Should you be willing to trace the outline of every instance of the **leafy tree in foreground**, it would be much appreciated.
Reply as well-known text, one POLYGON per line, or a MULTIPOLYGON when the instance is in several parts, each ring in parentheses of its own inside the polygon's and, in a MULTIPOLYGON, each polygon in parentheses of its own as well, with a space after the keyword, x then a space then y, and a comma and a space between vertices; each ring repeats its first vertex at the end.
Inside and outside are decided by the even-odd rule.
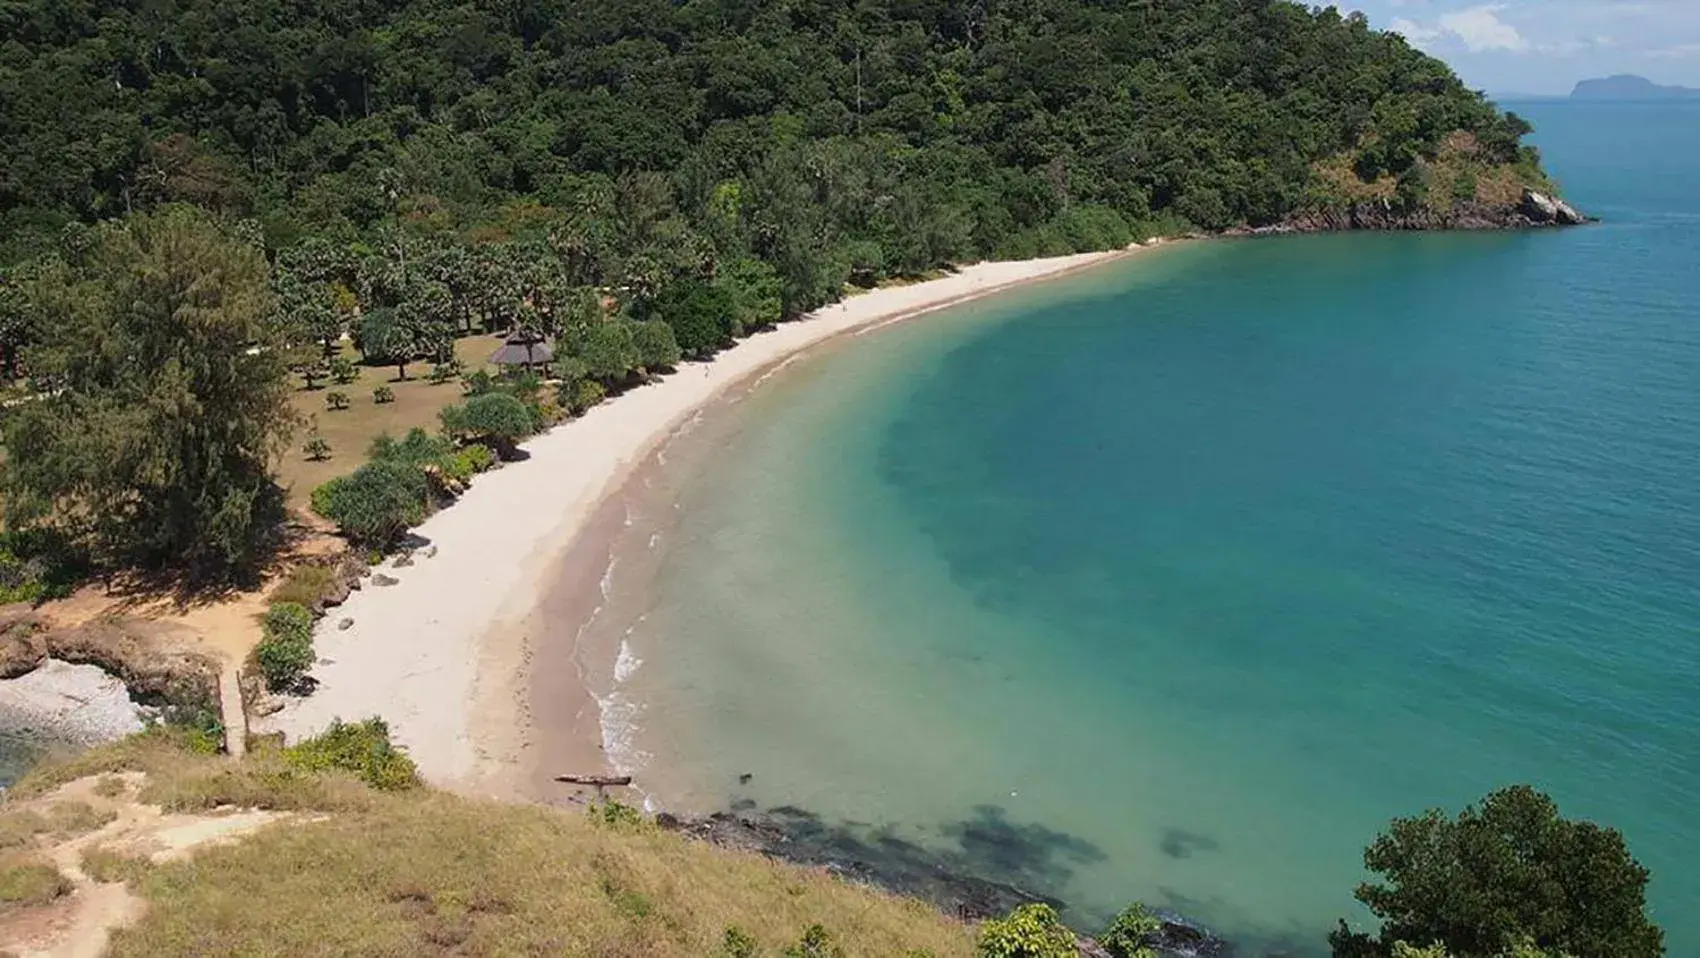
POLYGON ((1645 889, 1650 873, 1629 854, 1620 832, 1594 824, 1564 819, 1551 798, 1527 786, 1513 786, 1489 794, 1480 805, 1466 808, 1455 820, 1434 809, 1416 817, 1397 819, 1365 852, 1366 868, 1384 877, 1382 882, 1360 884, 1355 896, 1383 921, 1379 940, 1349 930, 1344 923, 1329 937, 1337 958, 1392 956, 1400 942, 1420 947, 1439 945, 1454 958, 1489 958, 1521 947, 1585 958, 1657 958, 1664 953, 1662 932, 1645 914, 1645 889))
POLYGON ((151 565, 180 561, 199 575, 216 577, 250 568, 269 544, 283 512, 283 498, 267 467, 285 448, 297 420, 290 408, 286 351, 267 282, 267 262, 257 249, 228 237, 207 216, 175 209, 100 228, 81 265, 53 262, 34 280, 28 294, 53 321, 42 327, 40 345, 27 353, 27 363, 47 390, 11 410, 4 423, 5 465, 2 486, 8 523, 58 526, 77 537, 87 536, 103 558, 151 565))

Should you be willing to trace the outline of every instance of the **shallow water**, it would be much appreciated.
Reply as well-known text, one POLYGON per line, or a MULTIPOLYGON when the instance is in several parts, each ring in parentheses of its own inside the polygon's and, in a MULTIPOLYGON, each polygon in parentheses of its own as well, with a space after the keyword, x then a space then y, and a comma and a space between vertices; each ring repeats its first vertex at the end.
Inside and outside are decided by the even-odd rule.
POLYGON ((1189 245, 884 331, 793 368, 680 443, 656 526, 658 575, 627 625, 628 755, 662 803, 708 808, 734 798, 793 805, 954 851, 985 873, 1063 897, 1089 921, 1133 897, 1174 908, 1254 945, 1315 953, 1335 917, 1351 916, 1362 847, 1391 816, 1467 802, 1500 785, 1527 780, 1551 792, 1566 811, 1617 825, 1655 876, 1651 895, 1674 955, 1700 955, 1700 819, 1690 809, 1700 770, 1700 489, 1691 471, 1700 450, 1700 171, 1700 107, 1527 105, 1569 197, 1609 222, 1586 230, 1518 235, 1340 236, 1189 245))

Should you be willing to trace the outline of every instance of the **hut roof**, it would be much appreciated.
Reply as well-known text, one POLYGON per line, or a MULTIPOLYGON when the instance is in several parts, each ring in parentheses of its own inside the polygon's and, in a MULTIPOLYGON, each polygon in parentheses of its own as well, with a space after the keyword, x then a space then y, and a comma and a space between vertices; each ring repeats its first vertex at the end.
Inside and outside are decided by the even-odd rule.
POLYGON ((493 364, 501 366, 527 366, 547 363, 552 361, 553 355, 552 349, 547 343, 539 341, 527 341, 527 337, 511 337, 492 354, 489 361, 493 364))

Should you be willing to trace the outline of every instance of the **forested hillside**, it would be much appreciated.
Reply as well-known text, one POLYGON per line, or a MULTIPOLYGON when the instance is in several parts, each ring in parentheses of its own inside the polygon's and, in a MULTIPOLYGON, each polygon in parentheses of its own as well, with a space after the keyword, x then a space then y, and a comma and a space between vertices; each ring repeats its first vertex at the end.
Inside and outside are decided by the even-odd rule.
MULTIPOLYGON (((647 221, 623 229, 665 226, 666 272, 712 271, 715 261, 750 251, 781 268, 791 311, 819 302, 852 270, 907 272, 954 260, 1103 244, 1161 216, 1207 229, 1272 222, 1338 192, 1313 166, 1346 153, 1361 178, 1404 177, 1407 202, 1421 199, 1421 166, 1454 130, 1474 133, 1487 160, 1515 162, 1523 127, 1463 87, 1446 66, 1352 16, 1267 0, 798 0, 794 2, 505 0, 477 4, 430 0, 164 0, 149 2, 15 0, 0 12, 0 210, 10 258, 48 247, 62 226, 180 200, 260 220, 274 249, 317 235, 355 240, 398 213, 417 230, 448 231, 484 226, 483 239, 544 232, 561 213, 584 213, 590 234, 612 213, 599 178, 659 171, 666 181, 641 188, 647 221)), ((628 260, 645 236, 591 236, 628 260)))
MULTIPOLYGON (((428 426, 444 402, 407 392, 409 362, 431 362, 431 382, 464 381, 467 407, 440 410, 447 443, 483 443, 502 455, 525 433, 760 328, 839 298, 845 290, 971 260, 1118 248, 1145 235, 1281 223, 1358 203, 1385 220, 1471 205, 1505 208, 1542 176, 1524 124, 1463 87, 1446 66, 1352 16, 1271 0, 795 0, 789 2, 494 0, 10 0, 0 4, 0 379, 6 380, 4 493, 8 526, 52 523, 111 562, 192 563, 216 571, 257 562, 279 513, 275 466, 300 426, 313 425, 305 451, 316 462, 336 453, 284 385, 293 372, 308 391, 356 381, 345 333, 369 367, 394 366, 397 378, 372 390, 374 406, 405 399, 429 410, 401 426, 428 426), (554 359, 542 375, 501 382, 461 363, 458 341, 477 331, 550 341, 554 359)), ((356 538, 386 540, 424 514, 430 475, 465 480, 469 464, 442 458, 374 465, 313 498, 317 510, 356 538)), ((340 388, 323 396, 326 416, 350 409, 340 388)))

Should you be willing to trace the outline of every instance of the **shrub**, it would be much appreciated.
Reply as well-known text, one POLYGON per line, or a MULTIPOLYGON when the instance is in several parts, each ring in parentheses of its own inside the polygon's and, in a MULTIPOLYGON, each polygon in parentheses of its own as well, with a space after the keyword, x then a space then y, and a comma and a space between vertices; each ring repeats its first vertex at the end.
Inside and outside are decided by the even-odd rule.
POLYGON ((331 480, 312 491, 311 504, 315 512, 335 522, 344 533, 362 542, 381 547, 391 542, 409 527, 423 520, 427 510, 429 484, 425 475, 417 466, 403 462, 380 460, 365 464, 348 476, 331 480))
POLYGON ((634 323, 632 338, 638 355, 639 365, 650 371, 671 369, 682 359, 682 352, 671 325, 658 320, 634 323))
POLYGON ((345 410, 349 408, 350 404, 349 396, 345 392, 334 390, 327 393, 325 399, 327 409, 333 410, 345 410))
POLYGON ((643 827, 646 821, 638 809, 615 800, 610 799, 599 803, 590 804, 587 809, 589 817, 594 824, 618 830, 635 830, 643 827))
POLYGON ((1099 942, 1117 958, 1156 958, 1156 953, 1149 944, 1161 928, 1161 923, 1140 903, 1129 904, 1113 921, 1109 927, 1099 938, 1099 942))
POLYGON ((264 618, 264 630, 269 635, 283 640, 310 642, 313 623, 312 613, 302 604, 291 602, 275 602, 269 609, 264 618))
POLYGON ((18 529, 0 533, 0 605, 15 602, 35 602, 67 597, 88 572, 88 558, 80 547, 54 529, 42 527, 18 529))
POLYGON ((468 467, 471 473, 479 473, 490 470, 496 463, 496 456, 488 447, 480 445, 472 445, 461 449, 456 455, 457 459, 468 467))
POLYGON ((463 395, 469 397, 486 394, 494 390, 496 381, 489 373, 483 370, 477 370, 471 373, 461 376, 463 395))
POLYGON ((756 940, 750 935, 737 926, 729 926, 725 928, 722 944, 722 952, 725 958, 755 958, 758 946, 756 940))
POLYGON ((428 382, 433 385, 440 385, 455 379, 463 373, 463 365, 457 358, 446 363, 437 363, 432 366, 427 377, 428 382))
POLYGON ((821 924, 812 924, 805 931, 798 944, 787 948, 782 952, 784 958, 841 958, 845 953, 843 949, 834 944, 832 935, 821 924))
POLYGON ((982 925, 978 945, 978 954, 984 958, 1075 958, 1077 951, 1074 936, 1061 922, 1055 910, 1048 904, 1030 903, 1017 907, 1005 918, 988 920, 982 925))
POLYGON ((504 393, 492 392, 473 396, 464 404, 446 407, 440 415, 444 431, 449 434, 462 436, 489 445, 503 458, 511 455, 517 441, 532 433, 536 426, 536 415, 520 399, 504 393))
POLYGON ((310 461, 322 461, 329 458, 331 453, 331 448, 328 442, 321 437, 315 436, 303 445, 303 451, 310 461))
POLYGON ((393 402, 395 399, 394 389, 386 385, 382 385, 374 388, 373 393, 373 399, 375 404, 385 404, 393 402))
POLYGON ((413 427, 400 442, 383 432, 373 439, 367 450, 368 459, 374 461, 391 461, 420 466, 443 459, 454 451, 453 444, 448 439, 430 434, 420 427, 413 427))
POLYGON ((266 613, 263 626, 263 636, 254 651, 255 663, 271 691, 280 692, 295 688, 310 669, 315 659, 312 643, 313 616, 305 606, 293 602, 276 602, 266 613))
POLYGON ((314 772, 337 770, 353 774, 373 788, 388 791, 408 789, 420 784, 416 766, 406 754, 391 744, 387 724, 378 717, 357 723, 335 722, 323 733, 283 750, 286 763, 305 771, 314 772))
POLYGON ((574 415, 581 415, 590 408, 600 403, 607 396, 603 386, 594 380, 580 379, 569 384, 565 383, 561 386, 559 402, 574 415))
POLYGON ((314 562, 295 566, 273 590, 269 599, 275 603, 294 603, 312 610, 332 591, 336 577, 335 569, 314 562))
POLYGON ((482 445, 472 445, 463 448, 443 458, 440 463, 443 475, 454 482, 464 485, 468 483, 475 474, 488 470, 496 461, 494 453, 487 447, 482 445))
POLYGON ((344 357, 336 357, 331 359, 328 366, 330 378, 339 385, 347 385, 353 383, 358 375, 358 370, 352 361, 344 357))

